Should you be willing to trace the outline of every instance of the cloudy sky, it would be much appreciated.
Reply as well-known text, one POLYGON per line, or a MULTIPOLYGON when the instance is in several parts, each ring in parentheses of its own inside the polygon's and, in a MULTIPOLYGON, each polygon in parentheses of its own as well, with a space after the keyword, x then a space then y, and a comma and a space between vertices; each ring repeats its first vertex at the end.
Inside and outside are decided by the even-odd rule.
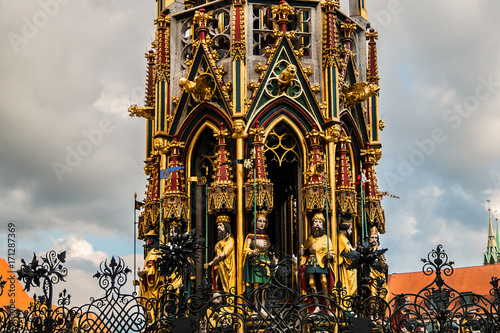
MULTIPOLYGON (((130 104, 143 103, 146 62, 144 56, 153 37, 154 0, 62 0, 16 1, 0 0, 0 108, 0 196, 0 244, 5 244, 7 224, 11 222, 16 224, 16 259, 30 258, 33 252, 42 253, 51 249, 68 251, 69 281, 64 285, 78 302, 88 298, 88 292, 77 287, 84 281, 86 285, 98 285, 90 279, 99 262, 112 255, 123 256, 132 269, 133 237, 133 193, 143 196, 146 178, 143 171, 145 124, 143 120, 128 117, 127 109, 130 104)), ((464 2, 455 1, 367 0, 372 26, 379 32, 378 55, 381 81, 380 114, 387 127, 382 131, 383 157, 377 169, 380 190, 397 195, 400 199, 385 198, 383 202, 387 221, 387 233, 382 236, 382 246, 389 248, 388 258, 392 272, 418 271, 421 267, 420 259, 440 242, 458 267, 482 264, 482 255, 486 248, 488 220, 487 199, 491 199, 492 210, 500 209, 500 154, 497 146, 500 138, 500 43, 495 31, 500 2, 483 0, 464 2)), ((0 256, 6 258, 7 246, 3 245, 0 256)))

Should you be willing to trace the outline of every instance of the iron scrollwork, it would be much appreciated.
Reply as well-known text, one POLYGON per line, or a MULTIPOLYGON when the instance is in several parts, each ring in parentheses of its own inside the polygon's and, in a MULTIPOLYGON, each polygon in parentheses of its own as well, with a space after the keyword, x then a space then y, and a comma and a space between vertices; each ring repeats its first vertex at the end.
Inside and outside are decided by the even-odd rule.
MULTIPOLYGON (((298 287, 296 268, 296 259, 271 247, 260 263, 265 271, 266 282, 248 294, 238 295, 234 289, 229 292, 215 292, 206 279, 189 294, 185 289, 175 289, 168 283, 162 286, 159 298, 145 298, 121 292, 130 271, 121 258, 112 258, 101 263, 99 271, 94 275, 105 295, 99 298, 91 298, 88 304, 70 308, 70 296, 65 290, 59 294, 58 307, 52 306, 49 285, 63 280, 67 273, 63 265, 66 256, 51 251, 40 261, 35 255, 30 264, 22 261, 23 265, 18 272, 19 279, 25 282, 27 291, 30 287, 42 287, 43 297, 36 297, 28 310, 17 309, 9 312, 0 308, 0 332, 59 332, 63 333, 92 332, 238 332, 332 332, 347 333, 370 332, 440 332, 498 332, 500 328, 498 316, 499 294, 498 277, 492 277, 490 296, 495 297, 492 302, 484 296, 471 293, 461 293, 446 284, 444 278, 453 275, 453 262, 449 261, 442 247, 438 246, 424 261, 423 273, 434 276, 433 282, 415 294, 401 294, 386 303, 385 296, 387 291, 382 280, 377 283, 379 290, 369 295, 365 287, 356 295, 348 295, 340 282, 326 296, 320 292, 303 294, 298 287), (265 304, 256 303, 254 299, 265 299, 265 304), (265 311, 257 311, 260 305, 265 311)), ((167 273, 177 271, 186 277, 190 269, 194 255, 201 245, 194 233, 179 235, 179 239, 171 241, 170 247, 178 246, 170 264, 166 258, 172 254, 166 248, 162 264, 167 273)), ((362 283, 366 283, 368 268, 373 267, 380 252, 369 251, 363 243, 353 255, 354 265, 359 272, 362 283)))
POLYGON ((3 280, 3 276, 0 276, 0 296, 4 295, 3 294, 4 288, 7 282, 8 281, 3 280))

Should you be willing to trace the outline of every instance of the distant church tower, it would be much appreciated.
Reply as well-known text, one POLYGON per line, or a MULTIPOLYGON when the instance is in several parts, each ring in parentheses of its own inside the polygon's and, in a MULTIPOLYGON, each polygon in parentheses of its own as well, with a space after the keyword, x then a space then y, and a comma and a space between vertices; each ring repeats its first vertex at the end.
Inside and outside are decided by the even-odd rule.
POLYGON ((237 292, 242 293, 243 245, 245 237, 253 229, 252 222, 255 211, 266 212, 269 221, 267 230, 270 240, 279 250, 298 258, 301 246, 309 235, 311 217, 320 211, 324 214, 338 263, 342 259, 337 252, 337 225, 339 217, 348 215, 354 218, 354 229, 350 240, 356 247, 374 226, 380 234, 385 233, 385 219, 375 169, 382 154, 379 132, 385 127, 378 115, 379 81, 376 46, 378 35, 370 26, 364 0, 350 0, 348 8, 340 8, 340 2, 333 0, 268 1, 254 0, 157 0, 156 32, 151 51, 146 54, 147 66, 145 106, 131 105, 129 115, 144 118, 147 127, 145 169, 148 180, 144 210, 140 215, 138 237, 143 240, 152 235, 163 235, 163 242, 172 226, 185 231, 196 228, 197 234, 206 238, 208 251, 197 265, 196 276, 199 282, 205 274, 203 263, 211 260, 216 241, 216 217, 228 215, 236 246, 237 292), (171 171, 162 179, 160 169, 171 171), (253 168, 247 162, 253 158, 253 168))
POLYGON ((498 222, 497 225, 497 231, 496 229, 497 236, 495 236, 493 229, 492 219, 491 214, 491 210, 489 207, 489 228, 488 239, 487 250, 484 254, 484 265, 497 264, 499 263, 500 255, 498 251, 499 246, 498 245, 499 240, 498 237, 498 222))

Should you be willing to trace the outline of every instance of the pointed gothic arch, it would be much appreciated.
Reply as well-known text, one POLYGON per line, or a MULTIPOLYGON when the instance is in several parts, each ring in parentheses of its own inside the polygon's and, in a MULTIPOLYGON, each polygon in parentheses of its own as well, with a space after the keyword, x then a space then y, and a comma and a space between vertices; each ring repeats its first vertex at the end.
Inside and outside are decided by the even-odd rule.
POLYGON ((217 107, 208 103, 203 103, 194 108, 189 114, 182 123, 181 127, 177 131, 179 140, 187 144, 191 141, 198 129, 206 124, 210 124, 216 128, 222 123, 225 128, 232 130, 232 120, 226 115, 224 111, 217 107))
POLYGON ((307 132, 311 131, 315 126, 319 128, 321 127, 320 122, 303 109, 303 107, 286 97, 281 97, 270 103, 264 108, 254 115, 250 115, 251 117, 248 122, 247 129, 255 126, 258 121, 262 127, 272 127, 268 125, 274 123, 279 118, 280 120, 283 115, 291 123, 293 123, 298 132, 302 133, 302 137, 307 132))
MULTIPOLYGON (((212 255, 211 250, 214 248, 216 240, 216 228, 214 217, 207 212, 208 198, 208 194, 207 190, 212 182, 216 163, 215 149, 217 141, 213 134, 219 132, 219 126, 212 121, 203 121, 198 123, 196 130, 190 133, 189 139, 189 147, 185 152, 186 177, 188 184, 187 188, 190 200, 190 228, 196 228, 198 235, 202 235, 206 239, 207 247, 202 256, 205 261, 210 260, 212 255)), ((203 275, 203 268, 201 263, 197 263, 196 267, 198 282, 199 284, 203 275)), ((201 118, 207 120, 208 116, 201 118)))
POLYGON ((265 153, 268 169, 269 179, 274 183, 274 209, 270 216, 270 225, 267 230, 271 238, 271 243, 275 245, 281 250, 288 253, 293 253, 298 256, 299 252, 299 247, 304 238, 302 203, 302 196, 301 189, 304 184, 303 170, 307 160, 307 148, 304 130, 295 122, 284 113, 272 119, 266 126, 265 137, 265 153))

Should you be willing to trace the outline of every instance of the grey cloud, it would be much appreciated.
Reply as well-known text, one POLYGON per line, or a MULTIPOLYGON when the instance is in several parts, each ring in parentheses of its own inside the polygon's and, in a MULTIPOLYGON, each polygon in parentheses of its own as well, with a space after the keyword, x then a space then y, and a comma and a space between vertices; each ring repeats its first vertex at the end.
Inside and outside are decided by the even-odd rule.
POLYGON ((467 104, 475 95, 481 77, 485 79, 492 75, 500 83, 500 68, 498 58, 500 44, 496 35, 499 4, 486 1, 468 2, 445 1, 437 3, 400 0, 402 1, 370 1, 368 11, 372 18, 389 11, 390 3, 399 3, 398 12, 376 26, 379 31, 378 56, 381 81, 380 108, 387 126, 381 135, 384 155, 377 170, 380 188, 399 196, 400 200, 388 198, 383 200, 387 221, 387 234, 382 236, 382 245, 389 248, 388 256, 392 271, 399 272, 421 269, 420 259, 441 241, 458 266, 481 265, 486 247, 488 220, 485 201, 494 195, 499 185, 500 168, 497 163, 500 157, 494 143, 498 142, 500 117, 497 112, 500 101, 500 89, 495 87, 488 98, 479 100, 477 108, 469 112, 470 116, 447 121, 445 117, 456 104, 467 104), (427 200, 419 191, 434 185, 443 193, 434 202, 427 200), (447 139, 426 146, 421 143, 432 138, 432 130, 439 128, 447 139), (407 225, 408 231, 416 228, 419 232, 405 234, 400 232, 408 221, 414 221, 414 225, 407 225), (400 176, 399 181, 391 182, 391 175, 400 176))
MULTIPOLYGON (((144 196, 146 178, 143 169, 145 121, 126 117, 127 102, 140 103, 137 87, 144 84, 146 62, 143 57, 152 39, 154 2, 130 1, 116 3, 109 1, 70 1, 16 52, 7 38, 1 38, 0 70, 1 110, 0 133, 0 193, 4 199, 0 204, 1 218, 18 220, 21 255, 47 248, 59 237, 71 233, 105 234, 121 240, 129 236, 133 193, 144 196), (115 127, 71 173, 65 173, 60 183, 51 165, 54 161, 65 162, 67 146, 75 147, 86 138, 82 131, 96 129, 103 118, 109 118, 115 127)), ((387 126, 381 134, 384 155, 377 170, 380 188, 399 196, 400 200, 385 198, 383 202, 387 219, 387 233, 381 237, 382 245, 389 248, 388 256, 392 271, 420 270, 420 261, 440 240, 457 265, 481 264, 486 244, 487 214, 484 203, 500 186, 498 149, 492 150, 497 139, 499 91, 481 103, 480 108, 454 130, 443 118, 443 113, 475 92, 479 76, 500 75, 499 46, 496 30, 499 3, 483 0, 474 4, 452 1, 435 3, 400 0, 402 10, 385 25, 379 25, 378 59, 381 80, 380 111, 387 126), (437 146, 409 175, 401 176, 402 181, 390 185, 386 176, 399 173, 400 157, 407 159, 417 147, 414 141, 430 138, 435 127, 442 127, 449 138, 437 146), (419 192, 436 185, 443 194, 434 202, 419 192)), ((20 35, 24 16, 30 21, 40 8, 37 2, 2 1, 0 15, 2 36, 12 31, 20 35)), ((389 1, 367 1, 369 16, 389 8, 389 1)))

